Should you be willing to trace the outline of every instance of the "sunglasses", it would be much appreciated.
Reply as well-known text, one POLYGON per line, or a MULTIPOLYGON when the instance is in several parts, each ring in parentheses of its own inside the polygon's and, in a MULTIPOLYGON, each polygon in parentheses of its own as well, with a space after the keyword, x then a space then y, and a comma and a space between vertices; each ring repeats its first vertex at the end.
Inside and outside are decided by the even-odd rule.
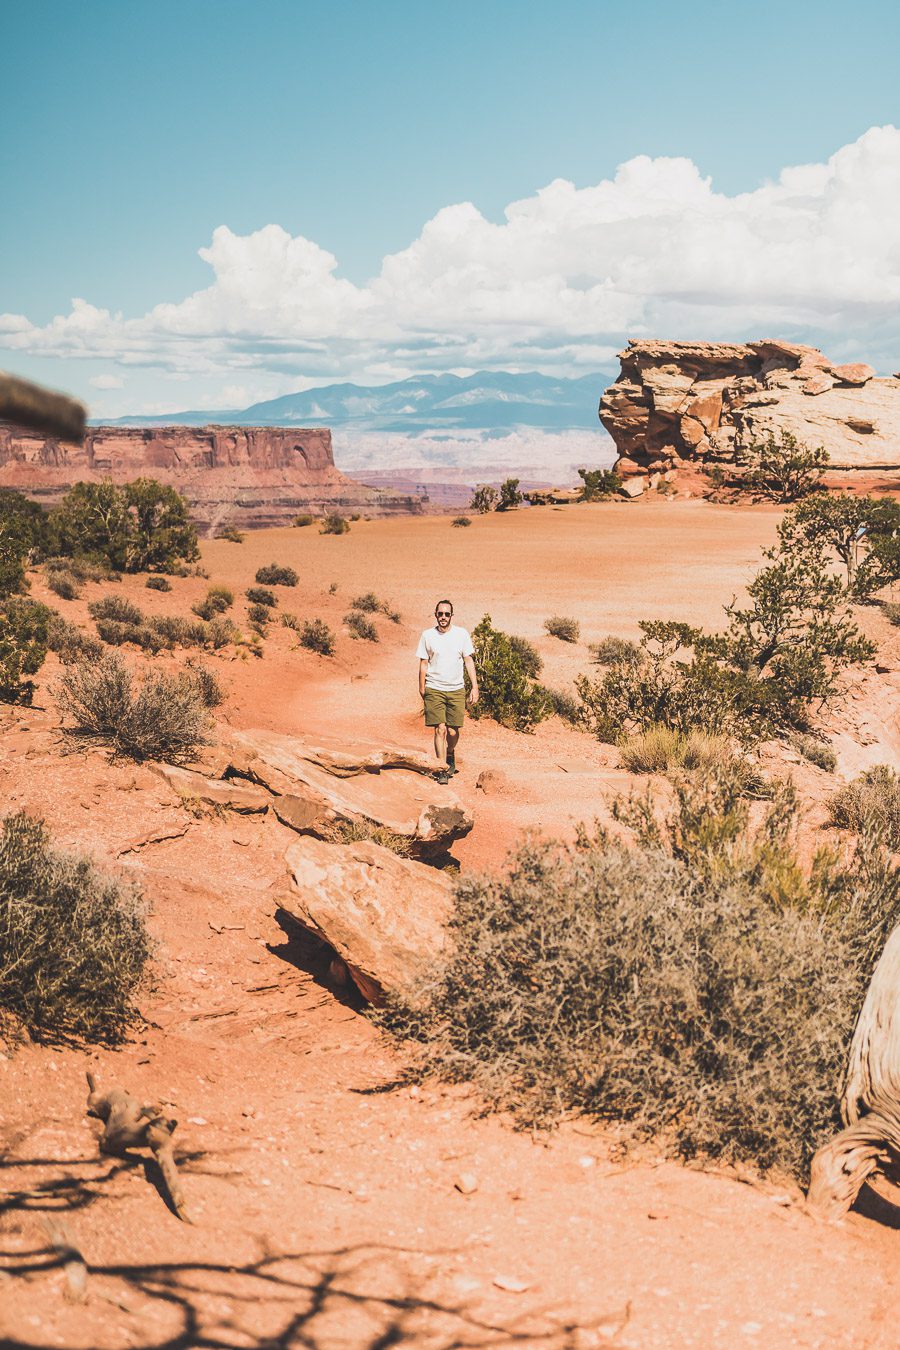
POLYGON ((436 613, 437 617, 452 617, 452 611, 437 611, 436 613))

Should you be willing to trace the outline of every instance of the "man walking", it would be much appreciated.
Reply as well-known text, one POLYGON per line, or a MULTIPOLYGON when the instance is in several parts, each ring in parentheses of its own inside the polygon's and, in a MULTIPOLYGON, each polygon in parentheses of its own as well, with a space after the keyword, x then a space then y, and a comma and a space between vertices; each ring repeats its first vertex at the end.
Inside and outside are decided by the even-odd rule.
POLYGON ((453 606, 449 600, 441 600, 435 607, 435 626, 422 632, 417 651, 419 662, 419 692, 424 701, 426 727, 434 727, 434 744, 435 756, 443 766, 436 776, 438 782, 446 784, 456 772, 455 751, 465 711, 464 668, 468 673, 472 685, 468 700, 473 707, 479 696, 477 677, 473 658, 474 650, 469 631, 452 624, 453 606))

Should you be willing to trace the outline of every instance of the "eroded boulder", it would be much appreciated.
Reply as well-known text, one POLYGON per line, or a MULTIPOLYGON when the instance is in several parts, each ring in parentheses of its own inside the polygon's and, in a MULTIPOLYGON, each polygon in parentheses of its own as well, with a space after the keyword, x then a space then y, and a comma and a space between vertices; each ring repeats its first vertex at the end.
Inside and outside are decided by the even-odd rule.
POLYGON ((279 905, 299 923, 328 943, 343 960, 356 986, 368 1001, 379 1005, 390 992, 410 987, 430 970, 447 945, 453 898, 452 880, 444 873, 367 841, 340 846, 308 836, 291 845, 284 855, 291 881, 289 893, 279 896, 279 905))

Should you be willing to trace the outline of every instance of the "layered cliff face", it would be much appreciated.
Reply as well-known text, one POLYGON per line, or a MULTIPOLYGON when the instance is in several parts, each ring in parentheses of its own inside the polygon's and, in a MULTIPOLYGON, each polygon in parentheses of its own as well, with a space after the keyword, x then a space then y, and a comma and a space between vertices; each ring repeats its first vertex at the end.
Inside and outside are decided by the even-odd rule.
POLYGON ((900 469, 900 378, 875 378, 872 368, 863 364, 834 364, 816 348, 775 341, 762 341, 743 344, 636 340, 620 355, 621 375, 601 397, 599 417, 619 450, 618 472, 626 477, 638 473, 673 470, 691 463, 728 463, 743 449, 773 433, 787 431, 809 446, 824 445, 835 470, 900 469))
POLYGON ((73 483, 111 478, 120 483, 145 475, 173 486, 188 499, 195 524, 210 532, 225 525, 250 528, 288 524, 298 512, 342 511, 379 515, 420 510, 422 504, 405 494, 366 487, 341 474, 334 465, 330 430, 320 428, 310 429, 229 426, 140 428, 90 427, 82 447, 0 425, 0 486, 18 489, 48 506, 55 504, 73 483))

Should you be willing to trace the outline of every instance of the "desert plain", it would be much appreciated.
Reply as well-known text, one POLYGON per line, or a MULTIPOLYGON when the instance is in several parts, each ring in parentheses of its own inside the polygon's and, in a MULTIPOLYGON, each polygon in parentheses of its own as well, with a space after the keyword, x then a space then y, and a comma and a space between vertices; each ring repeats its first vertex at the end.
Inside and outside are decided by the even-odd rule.
MULTIPOLYGON (((898 1340, 897 1218, 886 1182, 869 1189, 841 1225, 826 1225, 805 1214, 797 1187, 728 1170, 682 1167, 644 1146, 625 1152, 612 1128, 570 1116, 548 1131, 520 1131, 509 1118, 487 1114, 467 1087, 403 1082, 404 1052, 372 1023, 352 987, 335 982, 327 961, 280 912, 285 848, 297 837, 274 817, 197 809, 150 768, 64 738, 52 691, 61 669, 52 655, 41 670, 33 707, 0 708, 0 785, 5 811, 24 809, 47 819, 57 845, 83 852, 144 888, 158 946, 136 1033, 120 1049, 7 1045, 0 1059, 0 1126, 4 1179, 0 1236, 0 1342, 12 1350, 225 1347, 547 1346, 554 1347, 890 1347, 898 1340), (84 1110, 86 1069, 142 1098, 171 1102, 192 1225, 168 1210, 146 1166, 101 1157, 84 1110), (51 1236, 60 1222, 87 1264, 88 1298, 74 1301, 51 1236)), ((715 629, 775 538, 780 509, 663 499, 493 513, 457 530, 445 516, 356 521, 344 537, 282 527, 202 544, 203 577, 174 578, 169 595, 146 590, 141 577, 126 577, 117 589, 149 613, 187 613, 213 581, 236 591, 236 622, 258 566, 274 561, 297 569, 299 586, 279 589, 279 609, 328 622, 339 634, 333 658, 302 650, 275 616, 260 657, 231 648, 204 658, 227 692, 216 718, 221 727, 428 747, 416 689, 415 645, 439 598, 453 599, 457 622, 471 629, 486 612, 499 627, 532 640, 544 659, 543 683, 562 690, 591 665, 587 645, 609 634, 635 639, 640 618, 682 619, 715 629), (341 622, 353 597, 371 589, 400 613, 399 624, 378 616, 378 643, 353 640, 341 622), (545 633, 543 620, 557 613, 580 621, 579 643, 563 643, 545 633)), ((648 785, 622 769, 617 750, 552 717, 527 736, 482 719, 465 725, 452 791, 474 815, 474 829, 452 849, 461 870, 498 871, 526 830, 570 838, 577 823, 607 816, 612 797, 648 785)), ((874 607, 858 617, 879 646, 878 664, 853 673, 830 729, 839 760, 836 778, 788 753, 771 769, 796 778, 813 838, 834 783, 897 754, 900 635, 874 607)), ((90 582, 79 600, 59 601, 33 572, 31 593, 89 628, 86 603, 110 588, 90 582)), ((152 663, 167 669, 184 658, 163 652, 152 663)))

